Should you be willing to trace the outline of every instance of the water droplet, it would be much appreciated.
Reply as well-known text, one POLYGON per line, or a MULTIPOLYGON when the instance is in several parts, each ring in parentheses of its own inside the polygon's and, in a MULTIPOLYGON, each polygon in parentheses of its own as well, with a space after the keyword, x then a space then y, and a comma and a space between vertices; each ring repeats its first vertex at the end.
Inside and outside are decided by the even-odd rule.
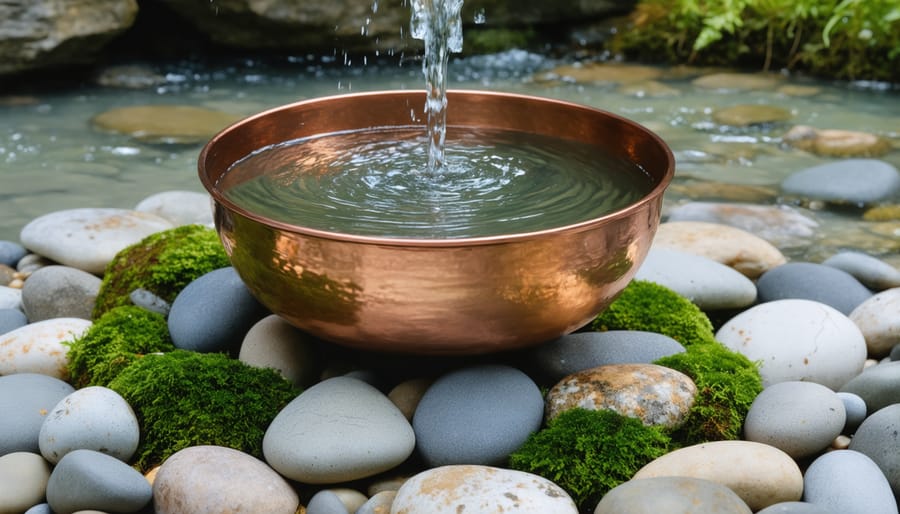
POLYGON ((474 14, 474 18, 473 20, 475 24, 483 24, 486 22, 486 18, 484 8, 479 8, 474 14))

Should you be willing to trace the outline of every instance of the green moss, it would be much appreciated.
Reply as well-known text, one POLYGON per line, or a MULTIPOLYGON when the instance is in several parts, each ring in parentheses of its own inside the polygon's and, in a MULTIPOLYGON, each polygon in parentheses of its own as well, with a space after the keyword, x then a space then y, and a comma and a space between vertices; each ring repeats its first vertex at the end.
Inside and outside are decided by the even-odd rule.
POLYGON ((70 343, 67 355, 69 373, 72 384, 77 388, 95 385, 105 386, 122 370, 142 354, 174 350, 169 334, 166 321, 162 315, 134 306, 123 306, 112 309, 95 321, 86 333, 70 343))
POLYGON ((193 280, 206 273, 230 265, 229 261, 215 230, 199 225, 187 225, 150 235, 141 241, 120 251, 107 266, 93 312, 93 319, 98 318, 114 307, 132 304, 128 295, 137 288, 146 289, 168 302, 172 302, 180 291, 193 280))
POLYGON ((465 51, 469 54, 495 53, 517 48, 524 48, 529 46, 536 38, 535 30, 528 28, 511 29, 507 28, 471 28, 465 32, 465 51))
POLYGON ((531 435, 521 448, 510 455, 510 467, 542 476, 554 482, 567 491, 576 503, 585 508, 596 504, 602 495, 619 484, 628 480, 644 465, 668 452, 670 440, 661 426, 644 426, 639 420, 623 416, 611 410, 589 410, 577 408, 566 411, 549 422, 547 427, 531 435))
POLYGON ((623 290, 613 303, 596 317, 590 327, 596 331, 619 330, 636 330, 654 332, 666 335, 678 341, 684 346, 715 341, 712 324, 707 316, 693 303, 666 287, 649 281, 633 280, 623 290))
POLYGON ((737 0, 726 2, 707 0, 641 0, 633 12, 628 25, 617 31, 613 49, 631 58, 678 63, 755 67, 767 70, 782 69, 797 69, 832 78, 900 81, 900 5, 894 0, 737 0))
POLYGON ((720 440, 734 440, 740 438, 744 420, 752 403, 763 388, 758 365, 737 352, 733 352, 718 342, 690 346, 685 353, 676 354, 659 359, 655 363, 677 370, 691 377, 698 389, 697 397, 685 423, 672 435, 673 439, 684 445, 720 440))
POLYGON ((177 350, 164 354, 150 354, 136 360, 119 374, 109 385, 129 403, 137 415, 142 430, 134 465, 143 472, 159 464, 170 455, 186 447, 200 445, 216 445, 234 448, 262 459, 262 440, 267 427, 281 409, 300 393, 292 384, 270 369, 255 368, 222 354, 177 350))

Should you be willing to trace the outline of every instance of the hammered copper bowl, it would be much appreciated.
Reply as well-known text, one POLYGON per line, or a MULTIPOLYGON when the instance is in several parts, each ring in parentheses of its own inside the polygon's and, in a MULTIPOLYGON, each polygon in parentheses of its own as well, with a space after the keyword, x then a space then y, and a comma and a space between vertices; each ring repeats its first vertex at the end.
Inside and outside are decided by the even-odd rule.
POLYGON ((208 142, 199 157, 200 180, 213 197, 215 224, 231 262, 253 295, 265 306, 299 328, 322 339, 354 348, 416 354, 475 354, 514 349, 548 341, 582 327, 607 306, 629 282, 646 255, 659 222, 663 194, 674 173, 674 157, 661 138, 632 121, 601 110, 562 101, 506 93, 453 91, 448 94, 448 125, 521 131, 577 140, 596 146, 598 152, 624 157, 643 168, 653 179, 652 191, 630 206, 593 220, 536 232, 461 239, 396 239, 328 232, 275 221, 248 211, 227 200, 216 184, 233 162, 267 145, 320 134, 378 127, 423 125, 423 120, 411 120, 411 113, 423 112, 423 92, 389 91, 312 99, 268 110, 229 126, 208 142))

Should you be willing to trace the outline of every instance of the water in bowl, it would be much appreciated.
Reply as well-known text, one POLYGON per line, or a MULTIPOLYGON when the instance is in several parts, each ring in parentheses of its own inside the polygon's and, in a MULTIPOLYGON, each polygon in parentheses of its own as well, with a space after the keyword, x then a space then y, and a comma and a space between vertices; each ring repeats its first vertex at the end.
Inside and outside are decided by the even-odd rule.
POLYGON ((448 129, 443 166, 431 172, 420 126, 403 128, 362 130, 323 135, 273 145, 254 152, 234 164, 217 185, 232 203, 250 212, 296 226, 354 235, 424 239, 449 239, 535 232, 594 219, 631 205, 649 192, 653 184, 651 177, 633 162, 597 152, 597 147, 580 142, 522 132, 466 128, 448 129))

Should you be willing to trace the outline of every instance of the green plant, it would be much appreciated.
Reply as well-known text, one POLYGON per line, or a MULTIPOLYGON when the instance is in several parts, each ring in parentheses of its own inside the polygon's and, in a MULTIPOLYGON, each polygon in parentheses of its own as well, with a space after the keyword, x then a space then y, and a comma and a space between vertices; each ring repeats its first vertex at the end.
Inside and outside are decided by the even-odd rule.
POLYGON ((120 251, 107 266, 95 304, 92 315, 95 320, 114 307, 131 304, 129 294, 136 289, 142 288, 171 303, 182 289, 193 280, 206 273, 230 265, 229 260, 215 230, 199 225, 186 225, 153 234, 139 242, 120 251))
POLYGON ((120 394, 134 410, 141 427, 141 437, 134 465, 142 471, 149 470, 177 451, 194 445, 215 445, 234 448, 262 459, 262 440, 267 427, 281 409, 300 393, 296 388, 272 369, 255 368, 222 354, 176 350, 163 354, 149 354, 137 359, 120 373, 108 386, 120 394))
POLYGON ((689 376, 697 386, 698 392, 686 422, 671 436, 683 446, 719 440, 740 439, 744 420, 754 399, 763 389, 758 364, 752 362, 741 354, 730 350, 720 343, 713 342, 689 346, 686 352, 665 357, 656 361, 656 364, 672 368, 689 376))
POLYGON ((122 306, 110 310, 93 323, 86 333, 68 344, 67 363, 71 383, 77 388, 96 385, 105 386, 122 370, 142 354, 174 350, 165 319, 162 315, 134 306, 122 306))
POLYGON ((623 416, 611 410, 590 410, 575 408, 564 412, 549 422, 546 428, 532 434, 521 447, 510 455, 510 467, 542 476, 554 482, 567 491, 576 503, 585 508, 594 504, 609 490, 631 478, 635 472, 652 460, 668 452, 670 440, 662 427, 644 425, 637 419, 623 416))
POLYGON ((591 324, 591 328, 598 331, 617 330, 639 330, 660 333, 673 338, 685 346, 701 343, 714 342, 713 327, 708 317, 692 302, 664 286, 649 281, 633 280, 623 290, 613 303, 596 317, 591 324))

